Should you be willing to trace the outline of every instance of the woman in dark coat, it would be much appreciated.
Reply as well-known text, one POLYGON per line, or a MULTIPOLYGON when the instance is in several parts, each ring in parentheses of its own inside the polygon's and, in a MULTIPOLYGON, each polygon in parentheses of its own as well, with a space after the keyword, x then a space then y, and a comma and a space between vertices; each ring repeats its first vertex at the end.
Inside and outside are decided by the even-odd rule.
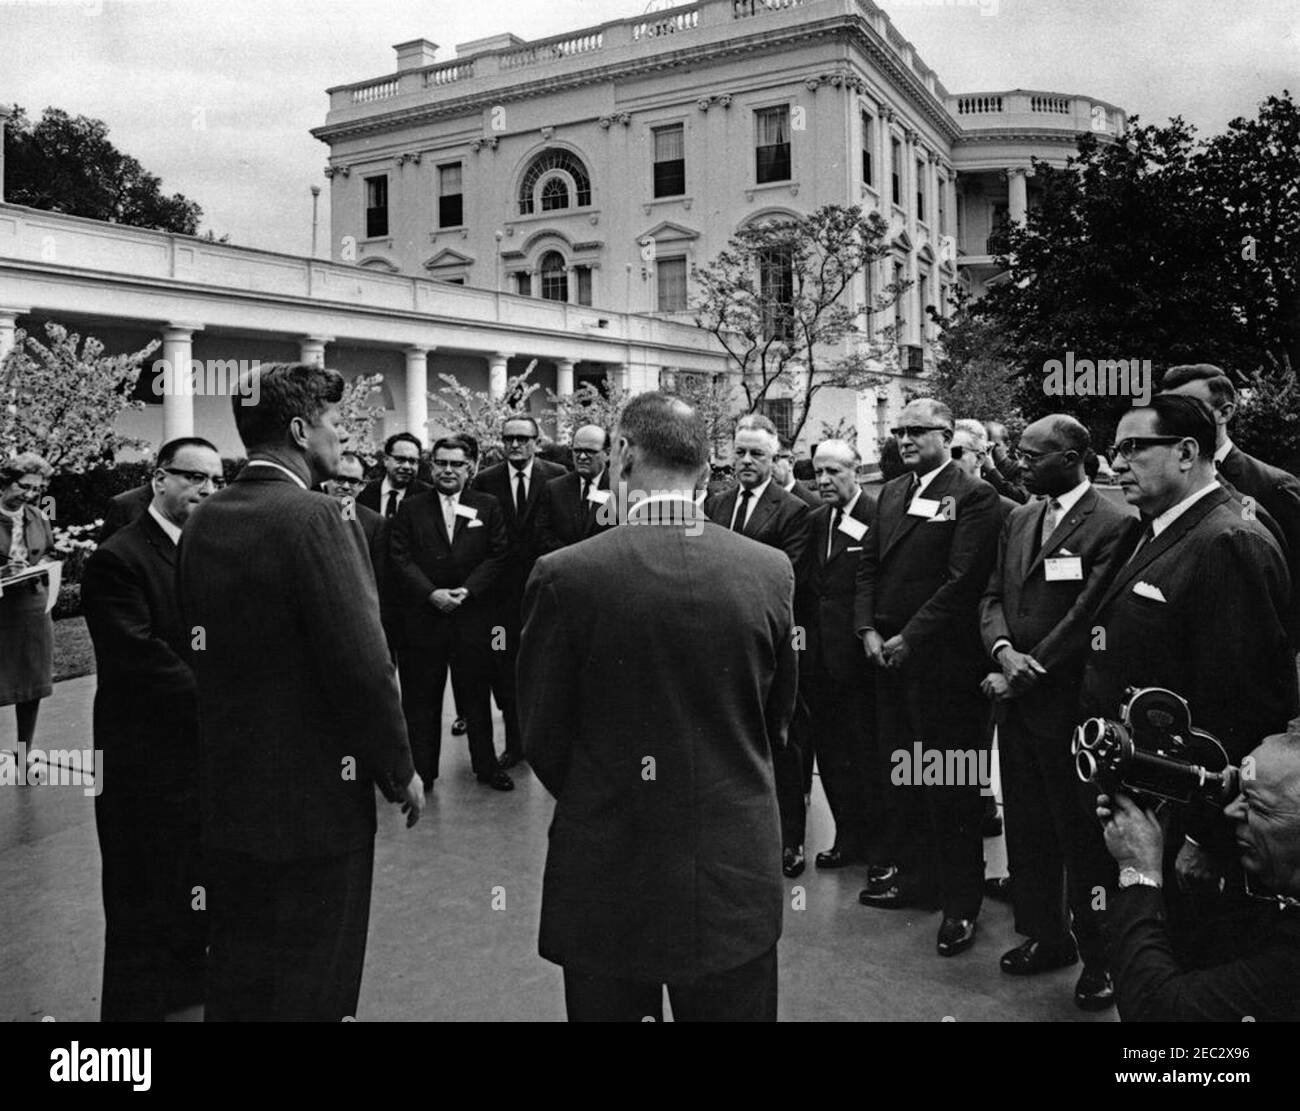
POLYGON ((18 743, 31 748, 41 700, 52 692, 53 650, 53 628, 47 609, 48 577, 38 576, 7 585, 6 580, 48 558, 53 550, 53 533, 49 520, 36 504, 53 469, 38 455, 24 452, 0 464, 0 612, 0 706, 16 706, 18 743))

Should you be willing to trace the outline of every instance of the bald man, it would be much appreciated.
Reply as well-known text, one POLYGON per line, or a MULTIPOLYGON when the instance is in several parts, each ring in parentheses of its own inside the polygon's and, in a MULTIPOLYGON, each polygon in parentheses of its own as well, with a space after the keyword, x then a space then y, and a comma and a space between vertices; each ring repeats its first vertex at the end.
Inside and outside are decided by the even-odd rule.
POLYGON ((1113 884, 1116 878, 1070 754, 1093 610, 1128 550, 1124 545, 1138 522, 1095 491, 1085 474, 1085 459, 1091 446, 1088 430, 1071 416, 1058 414, 1036 421, 1022 434, 1019 453, 1026 488, 1040 498, 1013 510, 1002 527, 997 562, 981 601, 981 633, 995 671, 984 680, 984 691, 996 703, 1012 899, 1016 929, 1028 939, 1002 956, 1001 967, 1007 974, 1025 976, 1075 964, 1082 953, 1084 967, 1074 995, 1080 1009, 1105 1009, 1114 999, 1093 891, 1113 884))
POLYGON ((540 553, 546 554, 603 532, 614 524, 614 514, 600 511, 606 507, 610 497, 608 468, 609 452, 609 434, 602 426, 588 424, 574 434, 571 447, 576 471, 552 479, 547 482, 537 513, 537 534, 540 553))

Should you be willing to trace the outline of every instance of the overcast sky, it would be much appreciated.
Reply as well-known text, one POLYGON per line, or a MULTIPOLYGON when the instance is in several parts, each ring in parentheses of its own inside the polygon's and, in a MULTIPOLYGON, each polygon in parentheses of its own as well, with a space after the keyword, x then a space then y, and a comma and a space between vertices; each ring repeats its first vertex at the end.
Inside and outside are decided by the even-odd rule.
MULTIPOLYGON (((202 205, 205 225, 239 244, 305 254, 310 247, 311 183, 321 184, 328 149, 307 132, 325 120, 328 86, 380 76, 395 69, 392 44, 422 36, 440 44, 439 60, 450 57, 455 44, 507 31, 529 40, 644 12, 647 0, 200 0, 0 0, 0 103, 19 103, 35 118, 48 105, 106 120, 114 143, 162 178, 166 192, 180 192, 202 205)), ((1203 134, 1217 133, 1236 115, 1254 115, 1258 101, 1289 86, 1300 95, 1300 0, 947 0, 882 0, 882 6, 952 93, 1021 87, 1094 95, 1157 123, 1179 113, 1203 134)))

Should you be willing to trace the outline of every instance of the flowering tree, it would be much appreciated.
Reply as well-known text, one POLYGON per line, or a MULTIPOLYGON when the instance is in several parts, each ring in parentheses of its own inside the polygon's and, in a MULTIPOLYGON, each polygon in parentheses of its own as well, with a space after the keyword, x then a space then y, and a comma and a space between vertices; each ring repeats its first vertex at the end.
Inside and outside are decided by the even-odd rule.
POLYGON ((385 411, 383 404, 373 404, 373 395, 378 392, 383 380, 383 374, 359 375, 347 384, 339 404, 341 423, 349 435, 348 448, 371 458, 378 453, 380 444, 375 435, 377 426, 382 419, 385 411))
POLYGON ((611 432, 615 426, 619 413, 631 394, 618 383, 612 375, 607 374, 600 388, 589 382, 580 383, 571 394, 561 396, 548 389, 546 398, 555 409, 557 434, 568 441, 579 428, 588 425, 600 426, 611 432))
POLYGON ((502 458, 501 425, 511 415, 529 415, 527 401, 542 385, 529 381, 538 361, 533 359, 522 373, 509 379, 503 397, 497 399, 488 391, 472 389, 460 383, 455 375, 442 373, 438 375, 445 385, 428 395, 438 411, 434 417, 454 434, 468 433, 477 440, 484 465, 496 458, 502 458))
POLYGON ((737 411, 733 385, 729 376, 724 374, 712 375, 679 372, 675 377, 673 388, 668 391, 694 407, 700 414, 705 423, 711 446, 715 455, 723 454, 733 434, 737 411))
POLYGON ((92 336, 84 339, 51 321, 45 325, 48 346, 18 330, 15 347, 0 365, 0 446, 6 453, 32 451, 44 457, 56 470, 80 473, 95 465, 111 461, 115 453, 124 449, 143 450, 146 442, 115 432, 115 423, 122 412, 143 410, 144 402, 131 397, 143 363, 159 345, 156 340, 133 354, 103 356, 103 344, 92 336))

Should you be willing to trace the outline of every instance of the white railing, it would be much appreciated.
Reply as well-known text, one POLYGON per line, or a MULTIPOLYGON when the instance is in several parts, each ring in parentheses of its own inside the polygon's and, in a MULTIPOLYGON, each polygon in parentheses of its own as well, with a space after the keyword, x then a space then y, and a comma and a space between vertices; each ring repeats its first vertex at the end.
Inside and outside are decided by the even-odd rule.
POLYGON ((634 23, 632 29, 632 38, 634 42, 693 29, 699 26, 699 12, 698 8, 673 11, 656 20, 644 20, 634 23))
POLYGON ((355 88, 351 89, 351 100, 353 104, 362 104, 392 97, 398 95, 398 80, 395 76, 355 88))
POLYGON ((500 55, 499 65, 502 70, 509 70, 570 57, 603 49, 604 35, 603 30, 580 33, 566 38, 538 43, 500 55))
POLYGON ((473 60, 461 62, 455 62, 424 72, 423 84, 425 88, 440 86, 461 80, 472 78, 474 74, 474 65, 473 60))
POLYGON ((732 13, 733 19, 741 19, 763 14, 767 12, 786 10, 802 6, 807 0, 732 0, 732 13))
POLYGON ((1070 114, 1070 102, 1068 98, 1061 97, 1031 96, 1031 111, 1036 112, 1062 114, 1070 114))
POLYGON ((999 96, 971 96, 959 98, 957 106, 959 115, 988 114, 994 114, 1003 112, 1003 98, 999 96))

